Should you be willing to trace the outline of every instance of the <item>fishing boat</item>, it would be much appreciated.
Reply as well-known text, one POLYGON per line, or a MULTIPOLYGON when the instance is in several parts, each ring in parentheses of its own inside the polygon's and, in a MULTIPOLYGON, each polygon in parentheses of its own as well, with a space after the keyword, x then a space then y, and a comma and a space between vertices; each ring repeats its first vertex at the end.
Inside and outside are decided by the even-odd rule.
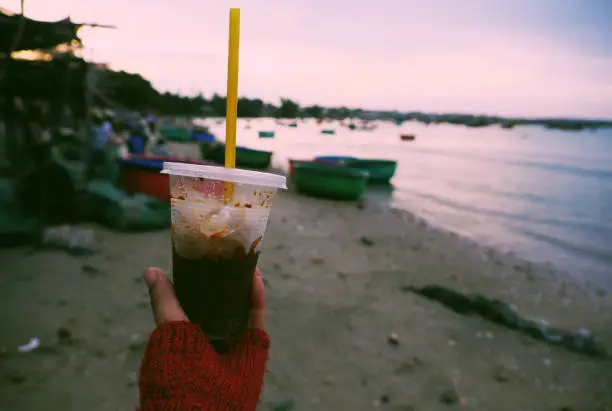
POLYGON ((403 134, 399 136, 402 141, 414 141, 416 138, 416 136, 412 134, 403 134))
POLYGON ((298 192, 311 196, 339 200, 355 200, 360 198, 364 193, 367 187, 368 175, 367 171, 349 168, 336 165, 313 162, 295 162, 292 181, 298 192))
POLYGON ((205 160, 210 158, 210 153, 215 150, 215 147, 220 143, 216 141, 208 143, 209 142, 201 143, 199 144, 200 154, 200 159, 205 160))
POLYGON ((331 135, 335 134, 335 130, 333 129, 322 129, 321 132, 322 134, 331 135))
POLYGON ((357 157, 347 156, 318 156, 313 160, 316 162, 322 163, 337 164, 343 164, 347 162, 347 161, 358 160, 358 158, 357 157))
POLYGON ((162 138, 168 141, 179 142, 188 142, 192 140, 192 129, 167 125, 166 125, 160 127, 159 131, 162 138))
POLYGON ((273 131, 260 131, 258 132, 259 138, 274 138, 275 136, 275 132, 273 131))
POLYGON ((295 171, 295 165, 299 163, 311 163, 314 161, 312 160, 300 160, 290 159, 288 160, 289 164, 289 177, 292 177, 295 171))
MULTIPOLYGON (((244 147, 236 147, 236 166, 239 167, 251 169, 267 169, 270 165, 273 152, 268 151, 252 149, 244 147)), ((218 163, 223 164, 225 160, 225 144, 217 143, 207 148, 205 153, 201 147, 202 160, 210 160, 218 163)))
POLYGON ((392 160, 374 159, 357 159, 347 161, 344 163, 348 168, 355 169, 364 170, 368 172, 370 183, 388 183, 393 176, 396 170, 397 162, 392 160))
POLYGON ((211 165, 220 165, 214 163, 176 157, 144 156, 130 156, 119 160, 120 168, 120 173, 119 184, 122 189, 131 194, 141 193, 160 200, 169 202, 170 198, 169 175, 161 173, 164 162, 179 162, 192 164, 211 165))
POLYGON ((195 127, 192 133, 191 140, 200 143, 212 143, 216 141, 215 135, 211 133, 208 127, 195 127))

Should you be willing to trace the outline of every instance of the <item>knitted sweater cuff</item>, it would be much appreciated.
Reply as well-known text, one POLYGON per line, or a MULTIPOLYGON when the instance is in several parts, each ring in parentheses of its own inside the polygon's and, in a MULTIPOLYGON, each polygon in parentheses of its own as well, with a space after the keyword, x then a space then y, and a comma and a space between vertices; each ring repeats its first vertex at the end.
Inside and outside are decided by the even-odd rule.
POLYGON ((158 355, 162 355, 168 353, 192 353, 201 352, 208 346, 208 337, 201 331, 197 325, 183 321, 165 323, 153 331, 149 339, 147 347, 148 352, 154 352, 158 355))
MULTIPOLYGON (((208 336, 195 324, 183 321, 177 321, 164 324, 153 331, 150 337, 147 347, 147 351, 152 351, 157 354, 172 353, 188 353, 201 352, 208 347, 208 336)), ((270 339, 266 331, 259 329, 245 330, 239 338, 240 343, 268 350, 270 346, 270 339)))
POLYGON ((252 329, 244 332, 240 338, 243 343, 249 343, 250 345, 268 350, 270 346, 270 339, 268 335, 264 330, 260 329, 252 329))

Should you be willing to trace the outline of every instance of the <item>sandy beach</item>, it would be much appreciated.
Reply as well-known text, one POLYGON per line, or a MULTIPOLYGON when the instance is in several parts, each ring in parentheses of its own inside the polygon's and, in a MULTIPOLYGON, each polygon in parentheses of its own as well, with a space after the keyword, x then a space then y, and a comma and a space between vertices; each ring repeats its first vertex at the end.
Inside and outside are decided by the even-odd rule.
MULTIPOLYGON (((596 359, 543 343, 476 317, 457 314, 438 303, 401 290, 406 285, 440 284, 465 292, 476 292, 506 301, 523 316, 545 319, 558 327, 590 329, 607 347, 612 347, 611 295, 579 282, 551 266, 539 267, 484 249, 454 235, 433 228, 403 211, 385 211, 373 204, 337 203, 303 197, 289 191, 281 194, 275 204, 260 263, 267 285, 268 328, 272 341, 271 355, 260 410, 435 410, 454 408, 474 410, 612 410, 612 374, 608 360, 596 359)), ((95 255, 78 258, 61 251, 35 251, 23 248, 1 250, 2 272, 0 279, 0 379, 0 410, 133 410, 137 400, 136 374, 147 337, 153 326, 146 288, 140 276, 146 266, 158 266, 170 272, 171 260, 168 231, 131 234, 113 232, 95 225, 95 255), (31 352, 19 354, 15 348, 33 337, 40 337, 41 347, 31 352)))

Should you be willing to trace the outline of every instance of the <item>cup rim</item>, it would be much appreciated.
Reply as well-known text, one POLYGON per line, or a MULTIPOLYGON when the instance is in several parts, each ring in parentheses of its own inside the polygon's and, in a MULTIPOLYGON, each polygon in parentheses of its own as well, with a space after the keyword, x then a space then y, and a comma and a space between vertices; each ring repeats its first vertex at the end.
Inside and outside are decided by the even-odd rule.
POLYGON ((161 173, 165 174, 186 176, 190 177, 224 181, 255 186, 262 186, 280 189, 287 189, 285 176, 269 173, 218 166, 170 162, 164 162, 161 173))

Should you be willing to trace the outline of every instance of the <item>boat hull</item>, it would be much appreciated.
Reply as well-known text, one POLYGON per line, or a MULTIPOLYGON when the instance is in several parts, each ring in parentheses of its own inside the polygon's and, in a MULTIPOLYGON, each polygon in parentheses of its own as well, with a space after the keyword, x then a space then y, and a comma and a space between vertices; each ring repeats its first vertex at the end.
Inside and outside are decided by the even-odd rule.
POLYGON ((273 131, 259 131, 258 134, 259 138, 274 138, 275 136, 275 132, 273 131))
POLYGON ((394 175, 397 167, 397 162, 392 160, 377 160, 359 159, 357 160, 352 160, 345 163, 347 167, 367 171, 369 176, 369 182, 379 184, 384 183, 388 183, 394 175))
POLYGON ((357 170, 335 165, 312 162, 296 162, 292 180, 298 192, 307 195, 322 198, 337 200, 356 200, 363 196, 367 186, 368 173, 362 170, 357 170))
MULTIPOLYGON (((239 167, 260 170, 267 169, 270 165, 273 152, 260 150, 256 150, 243 147, 236 147, 236 166, 239 167)), ((206 146, 201 144, 200 148, 203 160, 210 160, 218 163, 223 164, 225 160, 225 145, 219 143, 206 146)))
POLYGON ((141 193, 160 200, 170 202, 170 198, 169 175, 161 173, 164 162, 179 162, 192 164, 211 165, 219 165, 213 163, 181 158, 173 157, 143 156, 133 156, 119 160, 120 168, 120 175, 119 184, 122 189, 131 194, 141 193))
POLYGON ((168 126, 163 126, 159 128, 159 132, 163 139, 168 141, 179 142, 188 142, 192 140, 192 132, 190 129, 178 127, 168 126))

